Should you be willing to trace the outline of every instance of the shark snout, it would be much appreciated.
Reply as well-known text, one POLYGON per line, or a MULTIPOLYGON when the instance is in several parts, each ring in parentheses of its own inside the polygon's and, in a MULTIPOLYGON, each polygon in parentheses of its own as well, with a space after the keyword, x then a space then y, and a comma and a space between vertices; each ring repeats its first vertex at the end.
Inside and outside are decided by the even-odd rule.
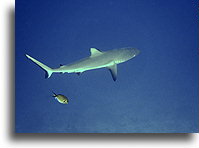
POLYGON ((133 48, 132 48, 128 51, 130 51, 130 55, 132 55, 134 57, 138 55, 139 53, 140 55, 140 50, 133 48))
POLYGON ((134 49, 134 53, 137 57, 138 54, 140 54, 140 50, 136 49, 134 49))

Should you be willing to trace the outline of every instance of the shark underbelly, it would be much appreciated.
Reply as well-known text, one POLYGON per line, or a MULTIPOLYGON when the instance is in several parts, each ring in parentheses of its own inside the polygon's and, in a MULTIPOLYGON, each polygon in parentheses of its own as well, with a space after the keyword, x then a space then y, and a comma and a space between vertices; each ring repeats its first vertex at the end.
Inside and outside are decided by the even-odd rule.
POLYGON ((74 73, 75 71, 75 73, 82 72, 90 70, 102 68, 107 67, 107 66, 112 64, 112 61, 110 60, 96 59, 94 60, 90 58, 86 58, 88 59, 84 59, 80 61, 78 61, 74 63, 64 66, 62 70, 64 72, 70 73, 74 73))
POLYGON ((102 68, 107 67, 103 65, 95 65, 97 66, 94 65, 90 66, 88 65, 86 66, 87 65, 75 68, 73 68, 72 67, 71 72, 82 72, 90 70, 102 68))

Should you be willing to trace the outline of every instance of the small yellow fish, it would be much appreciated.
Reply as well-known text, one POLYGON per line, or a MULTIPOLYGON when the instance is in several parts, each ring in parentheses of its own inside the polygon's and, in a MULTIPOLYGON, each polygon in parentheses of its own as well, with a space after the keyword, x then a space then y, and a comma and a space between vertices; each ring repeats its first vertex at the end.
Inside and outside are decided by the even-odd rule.
POLYGON ((53 91, 53 98, 54 96, 56 100, 60 103, 64 104, 68 104, 69 102, 68 98, 66 96, 59 94, 55 94, 53 91))

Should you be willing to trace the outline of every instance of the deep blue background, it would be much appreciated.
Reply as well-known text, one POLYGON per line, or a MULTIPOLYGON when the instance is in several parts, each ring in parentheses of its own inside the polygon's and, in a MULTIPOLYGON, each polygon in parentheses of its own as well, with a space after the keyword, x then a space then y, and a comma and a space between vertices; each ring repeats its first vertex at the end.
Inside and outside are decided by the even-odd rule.
POLYGON ((197 1, 185 0, 149 0, 48 0, 44 1, 36 0, 16 0, 16 132, 133 132, 198 132, 198 126, 198 14, 197 1), (48 79, 44 79, 44 72, 24 56, 27 53, 52 68, 59 67, 59 64, 67 64, 82 58, 89 56, 91 47, 95 47, 103 51, 116 48, 129 46, 138 48, 141 52, 137 57, 125 63, 118 65, 118 78, 116 82, 113 81, 108 70, 104 69, 89 71, 84 73, 80 76, 73 74, 54 74, 48 79), (69 99, 70 103, 66 105, 61 104, 52 98, 52 90, 57 93, 65 94, 69 99))

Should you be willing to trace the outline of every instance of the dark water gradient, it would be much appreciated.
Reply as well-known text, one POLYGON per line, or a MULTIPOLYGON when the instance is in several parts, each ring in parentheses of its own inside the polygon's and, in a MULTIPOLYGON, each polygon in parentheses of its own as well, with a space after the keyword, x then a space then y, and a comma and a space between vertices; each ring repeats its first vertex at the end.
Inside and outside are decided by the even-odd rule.
POLYGON ((180 1, 146 0, 126 0, 122 1, 118 0, 98 0, 94 1, 88 0, 84 0, 34 1, 16 0, 16 100, 16 116, 15 131, 18 133, 57 133, 61 132, 74 133, 112 133, 116 132, 129 133, 176 133, 198 132, 198 127, 198 18, 197 1, 192 1, 184 0, 180 1), (25 54, 27 53, 51 67, 57 67, 61 64, 66 64, 85 57, 89 55, 89 47, 95 47, 103 51, 115 48, 127 47, 125 46, 132 46, 137 48, 142 52, 136 58, 128 62, 118 65, 118 78, 116 82, 113 81, 108 70, 104 69, 86 72, 79 76, 72 74, 53 74, 50 79, 44 79, 44 72, 38 67, 30 61, 26 59, 25 54), (65 105, 60 104, 53 99, 51 92, 52 90, 57 93, 61 93, 70 98, 70 105, 65 105))

